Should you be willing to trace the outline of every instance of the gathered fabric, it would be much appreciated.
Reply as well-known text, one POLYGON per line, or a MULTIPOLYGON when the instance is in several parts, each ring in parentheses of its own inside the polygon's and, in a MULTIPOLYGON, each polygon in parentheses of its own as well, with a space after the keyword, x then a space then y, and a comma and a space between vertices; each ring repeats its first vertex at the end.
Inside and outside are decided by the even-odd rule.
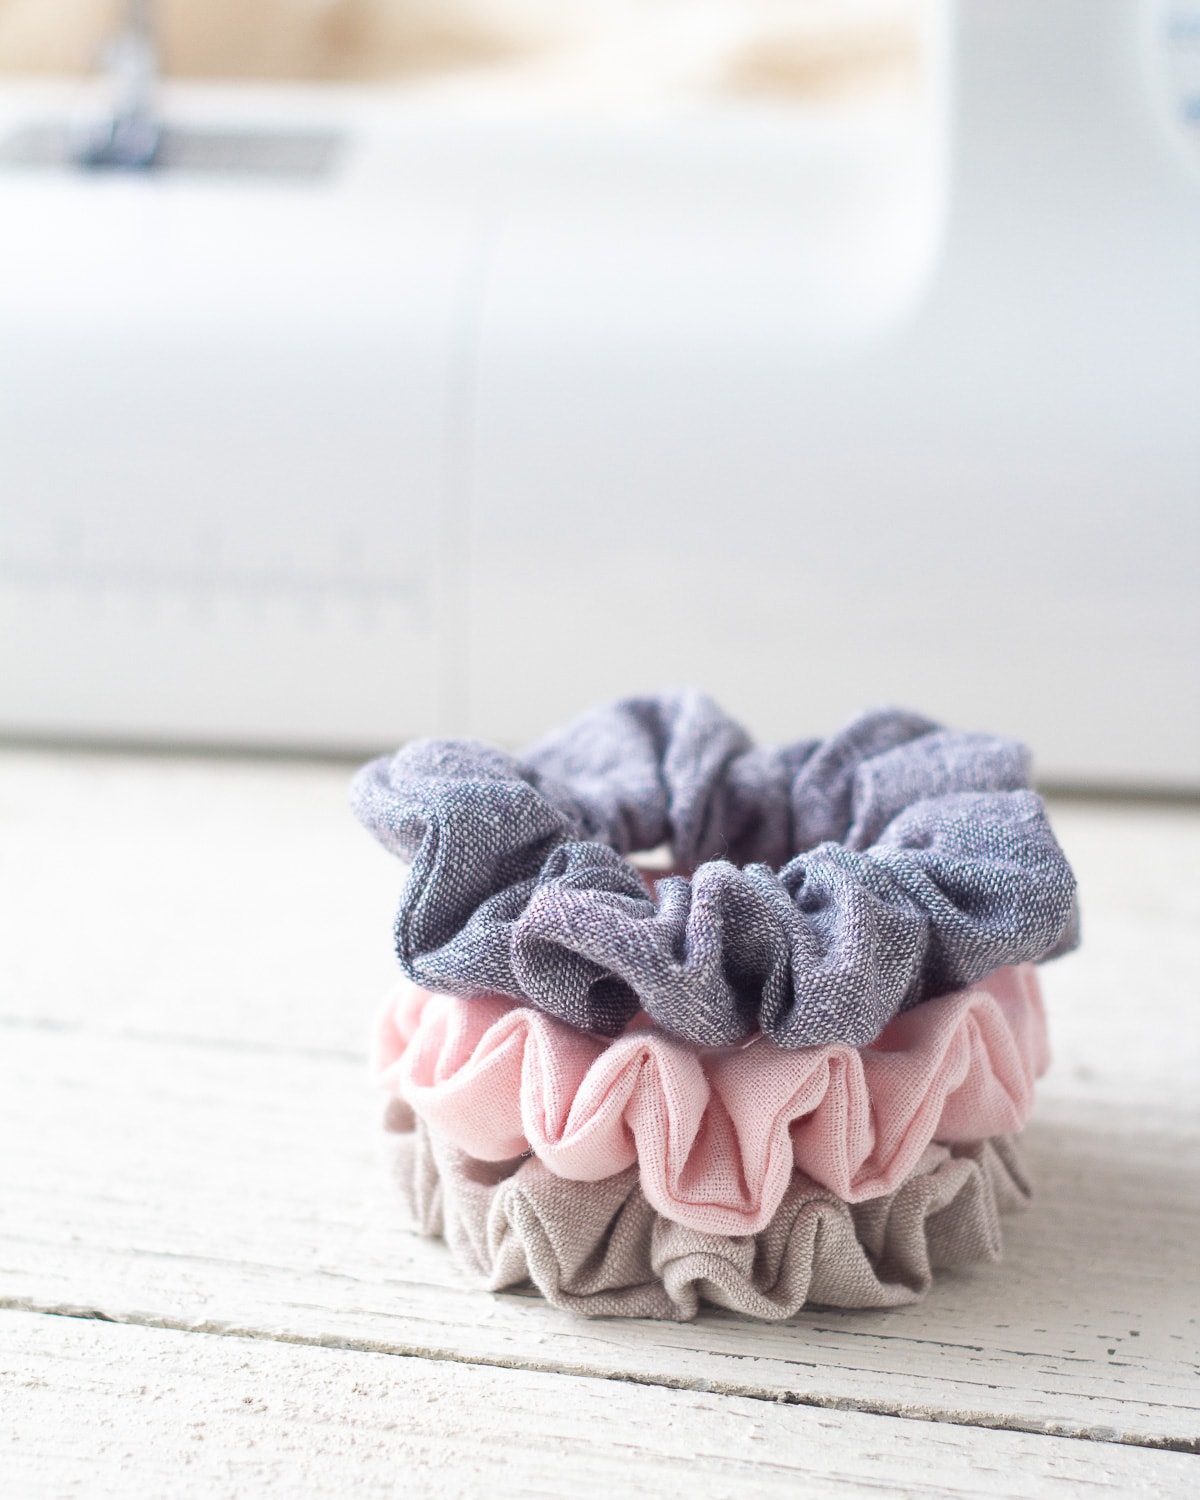
POLYGON ((788 1050, 761 1036, 741 1047, 705 1049, 680 1041, 649 1021, 606 1043, 535 1009, 496 996, 466 1000, 404 983, 384 1007, 377 1031, 377 1064, 384 1086, 446 1141, 479 1161, 503 1163, 530 1152, 559 1178, 594 1183, 637 1166, 641 1191, 653 1211, 689 1229, 717 1235, 757 1235, 771 1223, 797 1171, 851 1204, 891 1194, 913 1173, 930 1142, 966 1142, 1020 1131, 1031 1111, 1034 1083, 1049 1061, 1037 971, 1022 965, 1003 968, 972 988, 932 1000, 896 1017, 868 1049, 837 1044, 788 1050))
POLYGON ((460 1268, 490 1291, 532 1283, 547 1301, 580 1316, 690 1320, 706 1302, 758 1319, 778 1322, 811 1303, 842 1308, 890 1308, 918 1301, 927 1293, 934 1271, 999 1259, 1002 1248, 999 1212, 1024 1206, 1030 1190, 1014 1141, 1003 1139, 925 1148, 910 1174, 892 1193, 849 1205, 795 1171, 770 1222, 758 1233, 730 1236, 692 1229, 658 1213, 644 1197, 635 1166, 591 1184, 561 1179, 535 1158, 492 1163, 475 1160, 400 1107, 389 1118, 393 1171, 410 1213, 423 1234, 444 1236, 460 1268))
MULTIPOLYGON (((642 1013, 662 1030, 699 1046, 730 1046, 761 1031, 780 1049, 870 1045, 895 1015, 983 980, 996 970, 1065 953, 1077 940, 1074 878, 1029 781, 1029 753, 1013 740, 949 730, 895 708, 864 713, 827 740, 755 748, 739 726, 702 694, 680 693, 626 700, 591 712, 517 759, 474 740, 422 740, 362 768, 352 796, 358 818, 391 850, 411 863, 394 930, 404 974, 424 988, 477 1001, 493 1019, 497 995, 534 1006, 583 1032, 617 1037, 642 1013), (627 855, 666 844, 685 874, 659 879, 651 896, 627 855)), ((758 1043, 746 1059, 755 1066, 772 1054, 758 1043)))

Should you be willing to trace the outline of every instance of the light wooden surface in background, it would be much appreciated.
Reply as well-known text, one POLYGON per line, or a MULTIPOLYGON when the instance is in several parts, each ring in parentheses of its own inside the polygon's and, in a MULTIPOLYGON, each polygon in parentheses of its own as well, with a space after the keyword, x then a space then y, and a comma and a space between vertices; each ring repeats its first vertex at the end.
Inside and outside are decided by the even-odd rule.
POLYGON ((574 1320, 529 1296, 476 1293, 456 1275, 442 1246, 405 1230, 377 1156, 377 1107, 363 1059, 371 1011, 393 975, 389 936, 399 871, 346 813, 344 771, 324 766, 0 751, 0 1470, 4 1495, 585 1495, 1197 1495, 1200 1484, 1200 809, 1061 802, 1052 813, 1082 881, 1085 949, 1043 972, 1056 1056, 1026 1140, 1038 1190, 1031 1212, 1007 1220, 1004 1263, 941 1278, 925 1304, 883 1313, 807 1312, 782 1327, 747 1324, 714 1310, 690 1325, 574 1320))

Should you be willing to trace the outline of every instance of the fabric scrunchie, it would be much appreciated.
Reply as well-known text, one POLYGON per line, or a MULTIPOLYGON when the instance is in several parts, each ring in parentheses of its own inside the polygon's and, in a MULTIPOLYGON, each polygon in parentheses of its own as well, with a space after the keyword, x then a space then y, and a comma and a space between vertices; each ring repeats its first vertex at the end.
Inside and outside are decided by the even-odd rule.
POLYGON ((699 1233, 655 1212, 640 1189, 636 1165, 598 1183, 581 1184, 557 1177, 535 1158, 495 1164, 475 1160, 416 1120, 391 1110, 388 1120, 391 1168, 419 1232, 445 1238, 461 1270, 491 1291, 532 1283, 551 1305, 584 1317, 695 1318, 703 1304, 716 1304, 750 1318, 780 1322, 810 1304, 848 1308, 890 1308, 918 1302, 929 1290, 935 1270, 998 1260, 1003 1250, 999 1213, 1026 1206, 1031 1192, 1016 1141, 1008 1138, 927 1147, 911 1174, 892 1194, 849 1205, 796 1172, 770 1224, 754 1236, 699 1233))
POLYGON ((828 740, 760 748, 706 696, 684 692, 618 702, 587 714, 517 758, 475 740, 425 739, 366 765, 355 778, 352 799, 357 817, 388 848, 411 864, 395 923, 396 948, 403 972, 425 988, 471 997, 496 994, 534 1005, 585 1031, 617 1036, 642 1009, 663 1029, 699 1045, 728 1046, 760 1029, 780 1046, 868 1045, 898 1011, 976 982, 996 969, 1067 952, 1077 941, 1074 877, 1029 782, 1029 752, 1011 739, 947 730, 915 714, 891 708, 865 712, 828 740), (653 898, 627 855, 669 843, 676 867, 695 872, 657 880, 653 898))
POLYGON ((1021 1131, 1032 1111, 1035 1081, 1049 1063, 1045 1021, 1036 970, 1026 965, 999 971, 974 988, 930 1001, 893 1020, 871 1048, 780 1049, 763 1036, 737 1048, 699 1049, 644 1024, 611 1041, 583 1034, 532 1007, 429 993, 402 981, 380 1012, 374 1062, 384 1089, 442 1137, 478 1161, 500 1162, 531 1153, 559 1178, 594 1183, 636 1166, 645 1199, 663 1216, 705 1233, 755 1234, 770 1224, 795 1170, 850 1203, 894 1192, 932 1141, 959 1142, 1021 1131))

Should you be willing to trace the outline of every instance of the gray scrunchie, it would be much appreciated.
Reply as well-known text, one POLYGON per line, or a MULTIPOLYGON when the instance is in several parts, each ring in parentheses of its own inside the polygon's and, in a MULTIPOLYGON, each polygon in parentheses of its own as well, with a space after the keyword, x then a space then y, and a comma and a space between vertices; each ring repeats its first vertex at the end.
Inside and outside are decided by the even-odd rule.
POLYGON ((535 1005, 582 1030, 616 1036, 642 1008, 664 1029, 698 1045, 729 1045, 760 1029, 781 1046, 868 1045, 898 1011, 975 982, 1001 966, 1056 956, 1077 943, 1074 876, 1049 827, 1040 797, 1028 789, 1029 752, 1010 739, 947 730, 917 715, 892 709, 865 712, 827 740, 755 748, 741 728, 703 695, 686 692, 623 701, 594 710, 517 758, 474 740, 428 738, 366 765, 355 778, 351 800, 358 818, 386 847, 411 863, 394 930, 403 972, 427 988, 471 997, 492 993, 535 1005), (670 844, 676 865, 695 874, 659 879, 653 900, 627 854, 670 844))

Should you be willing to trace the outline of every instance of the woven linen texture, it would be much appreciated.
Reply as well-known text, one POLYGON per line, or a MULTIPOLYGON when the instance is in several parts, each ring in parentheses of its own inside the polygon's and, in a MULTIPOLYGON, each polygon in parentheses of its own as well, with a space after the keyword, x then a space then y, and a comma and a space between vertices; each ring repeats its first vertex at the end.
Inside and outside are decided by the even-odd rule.
POLYGON ((403 972, 426 988, 465 996, 502 995, 538 1006, 581 1030, 616 1036, 643 1010, 666 1031, 700 1045, 730 1045, 760 1029, 781 1046, 866 1045, 897 1012, 980 980, 999 967, 1054 956, 1076 942, 1075 881, 1029 780, 1029 753, 1011 739, 946 730, 920 716, 894 709, 865 712, 828 740, 756 748, 738 725, 701 694, 679 693, 615 703, 590 713, 518 758, 470 740, 422 740, 362 768, 352 789, 356 814, 384 845, 411 863, 396 922, 396 947, 403 972), (626 854, 667 843, 684 871, 658 881, 652 897, 626 854))
POLYGON ((583 1316, 630 1316, 680 1320, 694 1319, 702 1303, 716 1304, 749 1317, 773 1321, 789 1317, 810 1303, 847 1308, 887 1308, 918 1301, 928 1291, 934 1270, 999 1259, 1002 1245, 999 1212, 1024 1205, 1030 1192, 1015 1144, 1009 1139, 926 1148, 909 1177, 891 1194, 850 1206, 795 1172, 769 1225, 756 1235, 724 1236, 688 1229, 654 1211, 641 1192, 635 1166, 593 1184, 559 1179, 536 1159, 494 1164, 477 1161, 422 1125, 401 1109, 392 1115, 393 1172, 418 1229, 445 1238, 459 1266, 480 1284, 495 1291, 531 1282, 551 1304, 583 1316))
POLYGON ((637 1166, 645 1199, 659 1214, 698 1231, 722 1235, 757 1234, 773 1220, 796 1168, 843 1200, 855 1202, 892 1193, 914 1169, 931 1141, 959 1142, 1018 1132, 1029 1118, 1035 1080, 1049 1062, 1037 972, 1026 965, 1003 969, 969 990, 932 1000, 896 1018, 870 1048, 781 1049, 765 1037, 738 1048, 698 1049, 647 1024, 609 1042, 584 1034, 536 1009, 496 998, 468 1001, 403 984, 381 1013, 376 1038, 377 1064, 387 1092, 406 1102, 433 1131, 478 1160, 504 1162, 530 1151, 560 1178, 593 1182, 637 1166))

